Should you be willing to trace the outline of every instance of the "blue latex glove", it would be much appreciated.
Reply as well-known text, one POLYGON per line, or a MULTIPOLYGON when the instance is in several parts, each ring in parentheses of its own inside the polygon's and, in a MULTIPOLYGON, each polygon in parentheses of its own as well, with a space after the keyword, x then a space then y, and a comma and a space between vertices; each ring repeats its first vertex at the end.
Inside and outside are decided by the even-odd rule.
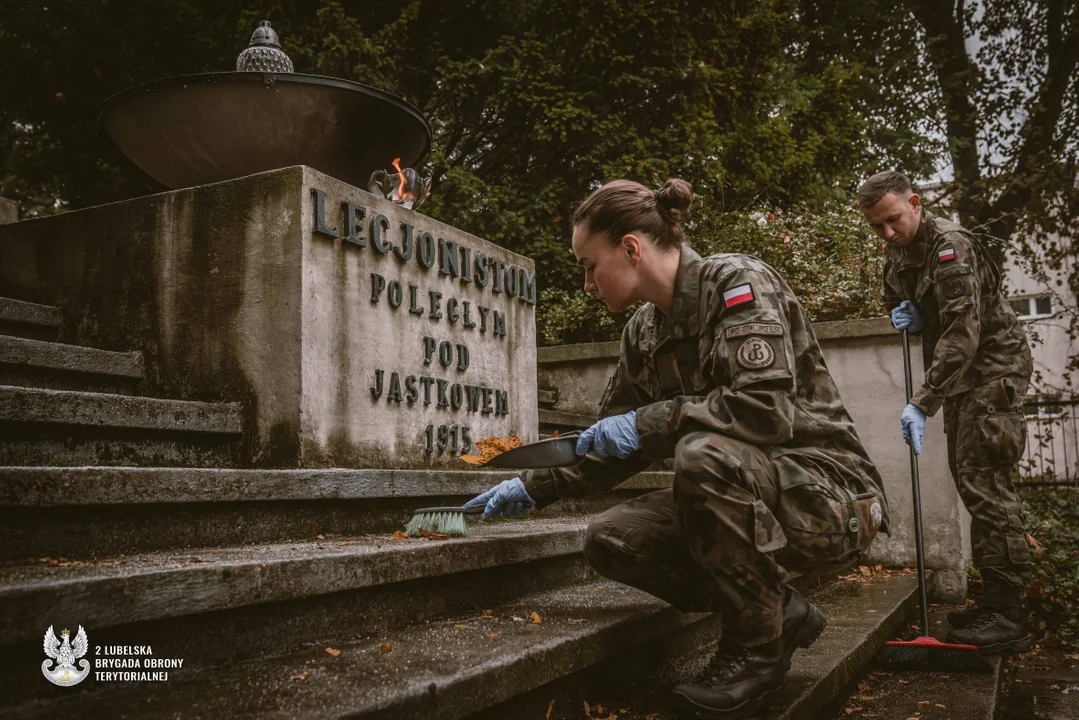
POLYGON ((905 300, 891 311, 891 319, 894 329, 901 331, 906 328, 911 333, 920 332, 923 326, 923 319, 914 304, 910 300, 905 300))
POLYGON ((536 504, 528 494, 520 478, 515 477, 504 481, 466 503, 465 507, 480 505, 485 505, 484 518, 489 519, 499 517, 512 517, 521 514, 536 504))
POLYGON ((912 444, 916 454, 920 455, 922 447, 922 443, 926 421, 926 417, 922 410, 913 404, 907 404, 901 415, 901 421, 903 438, 908 444, 912 444))
POLYGON ((591 449, 601 456, 608 457, 624 458, 640 448, 638 432, 636 426, 636 414, 634 410, 624 414, 601 419, 579 436, 576 448, 577 455, 584 455, 591 449))

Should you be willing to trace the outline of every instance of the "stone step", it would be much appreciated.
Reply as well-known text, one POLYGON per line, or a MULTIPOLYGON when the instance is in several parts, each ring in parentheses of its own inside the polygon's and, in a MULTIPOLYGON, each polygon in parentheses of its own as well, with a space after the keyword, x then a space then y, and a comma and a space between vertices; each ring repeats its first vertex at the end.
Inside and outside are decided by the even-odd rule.
POLYGON ((54 339, 59 331, 62 318, 60 308, 8 298, 0 297, 0 333, 38 339, 54 339))
POLYGON ((42 697, 43 678, 34 678, 39 664, 18 661, 41 653, 41 638, 48 627, 85 627, 92 648, 98 645, 151 645, 158 657, 183 657, 198 668, 287 653, 327 638, 346 638, 361 632, 389 631, 423 621, 440 613, 470 611, 481 603, 505 602, 524 593, 585 581, 592 577, 580 554, 586 525, 579 517, 559 520, 504 521, 475 525, 467 538, 447 540, 394 540, 387 535, 265 546, 197 550, 184 553, 151 553, 70 564, 56 560, 0 564, 0 666, 13 669, 0 676, 0 697, 18 698, 13 703, 42 697))
MULTIPOLYGON (((820 720, 831 715, 826 710, 835 699, 846 696, 846 685, 869 667, 882 644, 905 625, 916 604, 917 584, 913 574, 856 581, 849 577, 814 588, 801 587, 807 598, 819 606, 829 620, 826 630, 810 648, 795 652, 786 690, 773 696, 768 706, 751 715, 758 720, 820 720)), ((509 717, 542 717, 554 699, 551 717, 579 717, 584 702, 610 709, 592 716, 604 718, 613 711, 620 720, 672 720, 679 715, 670 700, 669 689, 678 683, 690 681, 705 668, 720 634, 688 627, 651 644, 571 676, 478 713, 472 720, 496 720, 509 717), (627 668, 634 668, 635 679, 627 678, 627 668)))
POLYGON ((113 352, 61 343, 47 342, 19 337, 0 335, 0 385, 129 394, 143 377, 142 355, 138 352, 113 352))
POLYGON ((231 443, 238 443, 242 427, 242 409, 240 403, 216 403, 10 386, 0 386, 0 465, 47 466, 70 465, 231 465, 232 461, 231 443))
MULTIPOLYGON (((343 633, 287 655, 218 667, 196 667, 184 658, 190 671, 169 672, 168 681, 109 688, 95 679, 98 691, 81 698, 53 693, 59 701, 25 706, 11 715, 18 718, 55 717, 74 710, 87 715, 104 713, 117 718, 345 718, 461 718, 572 673, 623 654, 677 630, 704 622, 714 634, 715 622, 711 616, 681 613, 641 591, 606 580, 561 589, 541 591, 504 604, 486 603, 478 609, 391 631, 343 633), (534 612, 540 623, 529 620, 534 612)), ((153 648, 155 656, 166 657, 166 653, 153 648)))
MULTIPOLYGON (((299 470, 99 467, 0 467, 0 560, 60 555, 75 559, 175 548, 266 543, 348 534, 391 532, 402 527, 416 509, 425 506, 458 505, 513 475, 511 471, 446 471, 349 469, 299 470), (62 525, 66 532, 56 533, 55 526, 62 525)), ((561 501, 536 516, 576 513, 595 513, 639 494, 670 485, 670 473, 646 472, 633 477, 613 492, 582 501, 561 501)))
MULTIPOLYGON (((1013 720, 1013 716, 1002 712, 1000 707, 1005 664, 999 655, 983 657, 990 671, 983 673, 959 672, 929 667, 920 671, 897 671, 881 669, 878 664, 867 666, 868 673, 856 676, 841 695, 832 712, 824 716, 834 720, 869 717, 891 720, 946 718, 950 720, 1013 720)), ((930 607, 930 634, 943 641, 948 634, 947 611, 960 608, 957 604, 930 607)), ((910 641, 921 633, 916 621, 896 636, 910 641)))

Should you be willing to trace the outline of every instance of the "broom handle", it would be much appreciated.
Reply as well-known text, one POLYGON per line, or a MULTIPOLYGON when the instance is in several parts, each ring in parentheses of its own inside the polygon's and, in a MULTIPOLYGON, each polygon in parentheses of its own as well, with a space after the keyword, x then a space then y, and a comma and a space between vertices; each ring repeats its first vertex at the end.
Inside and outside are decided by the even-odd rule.
MULTIPOLYGON (((924 554, 918 464, 918 457, 911 442, 909 448, 911 474, 918 581, 920 595, 922 635, 929 636, 929 626, 924 554)), ((909 337, 908 329, 903 329, 904 374, 906 395, 908 404, 913 395, 909 337)))

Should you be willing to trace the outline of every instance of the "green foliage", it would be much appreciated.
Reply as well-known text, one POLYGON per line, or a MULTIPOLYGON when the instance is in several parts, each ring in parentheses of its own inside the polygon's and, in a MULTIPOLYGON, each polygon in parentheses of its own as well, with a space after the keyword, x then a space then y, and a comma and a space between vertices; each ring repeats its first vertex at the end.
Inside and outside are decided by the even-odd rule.
POLYGON ((857 178, 854 173, 887 151, 874 141, 870 119, 850 111, 873 87, 861 77, 880 50, 835 55, 835 42, 848 36, 826 17, 816 29, 801 23, 798 0, 741 0, 731 3, 672 0, 658 5, 631 0, 455 0, 414 0, 396 5, 337 0, 304 3, 275 0, 247 3, 180 0, 142 5, 134 13, 119 3, 59 1, 47 5, 5 5, 0 11, 0 57, 12 71, 1 76, 0 139, 0 193, 16 196, 31 214, 46 206, 77 208, 161 189, 122 158, 95 126, 97 105, 107 96, 132 85, 168 75, 230 69, 259 19, 270 18, 298 71, 330 75, 370 84, 404 97, 425 112, 434 131, 433 150, 421 171, 434 177, 434 190, 424 212, 535 259, 548 298, 574 297, 581 278, 568 248, 571 209, 601 182, 626 176, 656 187, 670 175, 689 179, 703 204, 718 213, 742 212, 763 205, 783 208, 847 195, 857 178), (15 127, 27 128, 35 140, 15 153, 15 127))
MULTIPOLYGON (((687 242, 704 257, 716 253, 742 253, 756 256, 775 268, 795 292, 813 320, 826 321, 873 317, 881 314, 878 298, 883 260, 883 247, 866 224, 862 215, 849 203, 828 202, 818 208, 802 203, 788 210, 762 209, 751 212, 736 211, 716 213, 713 208, 701 208, 687 226, 687 242)), ((554 344, 618 339, 632 309, 613 315, 598 301, 577 290, 546 289, 540 296, 538 323, 542 342, 554 344)))
POLYGON ((1032 612, 1037 631, 1052 645, 1058 644, 1079 649, 1079 495, 1075 488, 1025 488, 1021 492, 1026 511, 1028 530, 1040 547, 1033 548, 1032 559, 1033 580, 1028 595, 1028 607, 1032 612))

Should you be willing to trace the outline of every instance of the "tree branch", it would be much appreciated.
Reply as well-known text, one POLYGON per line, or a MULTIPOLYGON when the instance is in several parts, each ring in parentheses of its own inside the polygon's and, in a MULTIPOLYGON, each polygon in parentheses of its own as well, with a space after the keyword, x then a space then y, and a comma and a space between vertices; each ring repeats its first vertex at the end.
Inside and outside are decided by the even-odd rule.
POLYGON ((1048 157, 1062 111, 1064 98, 1079 60, 1079 22, 1074 22, 1070 28, 1064 28, 1064 16, 1063 3, 1049 2, 1047 22, 1048 68, 1036 100, 1032 101, 1030 112, 1020 133, 1023 143, 1016 157, 1015 166, 1007 186, 995 202, 983 208, 978 219, 989 228, 991 234, 1007 240, 1015 230, 1018 212, 1029 202, 1040 167, 1051 161, 1048 157))
POLYGON ((980 161, 977 145, 978 117, 971 99, 972 90, 978 75, 978 68, 967 55, 963 28, 962 1, 957 8, 951 0, 914 0, 912 4, 914 14, 926 34, 926 45, 930 60, 935 69, 944 99, 947 134, 953 169, 953 180, 959 192, 957 206, 961 223, 966 224, 974 217, 977 198, 974 190, 981 177, 980 161))

